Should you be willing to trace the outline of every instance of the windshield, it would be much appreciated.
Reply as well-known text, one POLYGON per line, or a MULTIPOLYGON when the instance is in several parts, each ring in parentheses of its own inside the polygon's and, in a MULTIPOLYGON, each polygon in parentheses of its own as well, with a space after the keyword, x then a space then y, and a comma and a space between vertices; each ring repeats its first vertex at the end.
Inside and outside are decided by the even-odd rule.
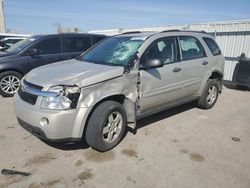
POLYGON ((25 39, 20 41, 13 45, 8 49, 6 51, 10 53, 18 53, 20 52, 27 47, 37 39, 34 38, 27 38, 29 39, 25 39))
POLYGON ((129 62, 131 58, 135 55, 139 47, 142 45, 146 38, 144 37, 130 37, 119 36, 115 37, 111 37, 105 40, 80 57, 80 60, 99 64, 110 65, 126 66, 129 62))

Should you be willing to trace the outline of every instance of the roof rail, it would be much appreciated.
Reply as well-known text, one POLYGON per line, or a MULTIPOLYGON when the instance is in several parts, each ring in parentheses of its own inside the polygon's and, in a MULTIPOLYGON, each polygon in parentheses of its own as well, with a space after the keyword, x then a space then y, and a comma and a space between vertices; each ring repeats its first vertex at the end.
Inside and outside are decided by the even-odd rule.
POLYGON ((159 33, 172 32, 179 32, 181 30, 175 29, 171 30, 164 30, 159 33))
POLYGON ((120 34, 120 35, 127 34, 131 34, 142 33, 139 31, 131 31, 129 32, 125 32, 120 34))
POLYGON ((189 32, 202 33, 207 33, 207 32, 202 30, 200 31, 186 30, 182 30, 174 29, 172 30, 165 30, 160 32, 160 33, 171 32, 189 32))

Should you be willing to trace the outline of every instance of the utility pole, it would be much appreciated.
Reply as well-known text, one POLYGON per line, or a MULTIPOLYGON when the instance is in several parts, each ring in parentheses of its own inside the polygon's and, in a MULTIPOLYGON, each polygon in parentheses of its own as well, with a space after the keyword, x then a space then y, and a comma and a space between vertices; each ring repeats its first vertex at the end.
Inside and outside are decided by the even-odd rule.
POLYGON ((55 27, 56 27, 57 34, 58 33, 62 33, 62 28, 61 23, 58 22, 56 23, 51 24, 55 27))
POLYGON ((5 33, 5 26, 4 11, 4 1, 2 0, 0 0, 0 31, 1 33, 5 33))

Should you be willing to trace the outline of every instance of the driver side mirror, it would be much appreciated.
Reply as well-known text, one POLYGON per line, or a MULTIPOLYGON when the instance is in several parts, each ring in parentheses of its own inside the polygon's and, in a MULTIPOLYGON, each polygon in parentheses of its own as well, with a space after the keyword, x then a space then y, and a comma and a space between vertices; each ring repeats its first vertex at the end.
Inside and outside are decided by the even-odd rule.
POLYGON ((32 57, 38 55, 38 50, 35 48, 33 48, 29 50, 27 54, 32 57))
POLYGON ((152 68, 156 68, 163 67, 164 64, 163 63, 160 59, 150 59, 143 61, 143 62, 140 67, 141 70, 151 69, 152 68))

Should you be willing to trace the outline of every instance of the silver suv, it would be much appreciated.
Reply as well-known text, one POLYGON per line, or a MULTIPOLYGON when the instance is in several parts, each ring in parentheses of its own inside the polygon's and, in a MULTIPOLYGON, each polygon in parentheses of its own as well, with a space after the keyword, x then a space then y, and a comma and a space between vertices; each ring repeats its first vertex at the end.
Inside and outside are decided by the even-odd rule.
POLYGON ((99 151, 106 151, 116 146, 123 138, 127 126, 136 129, 136 120, 159 111, 192 101, 197 101, 199 108, 208 109, 214 106, 222 87, 224 59, 218 46, 212 36, 203 32, 181 31, 174 30, 157 33, 141 33, 137 32, 127 33, 110 37, 99 43, 80 56, 76 59, 64 61, 34 69, 23 78, 20 89, 14 98, 16 115, 20 125, 34 135, 44 140, 55 141, 69 140, 76 141, 84 138, 91 147, 99 151))

